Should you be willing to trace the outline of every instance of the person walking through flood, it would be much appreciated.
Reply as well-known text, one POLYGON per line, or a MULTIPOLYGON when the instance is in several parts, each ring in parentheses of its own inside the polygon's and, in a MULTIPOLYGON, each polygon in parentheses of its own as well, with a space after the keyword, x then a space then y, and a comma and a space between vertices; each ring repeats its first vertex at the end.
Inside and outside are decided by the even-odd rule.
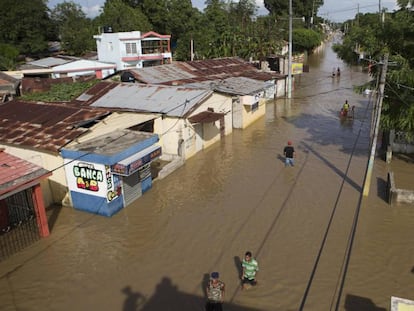
POLYGON ((295 155, 295 150, 293 146, 291 141, 288 141, 287 144, 284 149, 285 162, 285 166, 294 166, 294 158, 296 154, 295 155))
POLYGON ((343 110, 347 113, 349 109, 349 106, 348 101, 347 99, 343 105, 343 110))
POLYGON ((247 289, 251 286, 253 286, 257 285, 257 273, 259 270, 258 262, 252 257, 252 253, 249 251, 247 251, 244 258, 242 262, 242 274, 241 278, 242 282, 242 290, 247 289))
POLYGON ((221 311, 223 310, 222 305, 224 301, 225 287, 225 283, 220 280, 219 277, 219 273, 217 272, 212 272, 210 278, 209 283, 206 290, 207 294, 207 296, 206 311, 221 311))

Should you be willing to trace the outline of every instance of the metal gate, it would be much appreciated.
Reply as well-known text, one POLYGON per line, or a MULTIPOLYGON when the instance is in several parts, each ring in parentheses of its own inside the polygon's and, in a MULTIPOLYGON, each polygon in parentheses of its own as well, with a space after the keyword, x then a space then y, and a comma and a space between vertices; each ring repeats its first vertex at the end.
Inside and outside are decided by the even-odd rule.
POLYGON ((30 188, 6 198, 0 201, 0 261, 7 258, 40 239, 40 235, 32 198, 33 190, 30 188))

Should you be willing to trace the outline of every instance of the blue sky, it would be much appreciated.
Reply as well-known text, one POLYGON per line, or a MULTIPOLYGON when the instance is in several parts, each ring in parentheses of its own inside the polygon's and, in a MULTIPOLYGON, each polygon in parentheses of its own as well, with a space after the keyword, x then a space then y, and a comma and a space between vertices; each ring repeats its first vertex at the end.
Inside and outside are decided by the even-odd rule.
MULTIPOLYGON (((397 9, 396 0, 348 0, 344 1, 338 0, 324 0, 324 5, 319 10, 318 15, 320 16, 336 22, 341 22, 348 19, 352 19, 358 11, 358 4, 359 6, 359 13, 378 12, 379 2, 383 8, 387 8, 390 13, 395 9, 397 9)), ((106 0, 74 0, 74 2, 80 4, 86 14, 90 17, 94 17, 99 14, 101 8, 106 0)), ((255 0, 259 8, 258 13, 262 15, 269 13, 264 7, 263 0, 255 0)), ((203 10, 205 0, 192 0, 193 6, 203 10)), ((63 0, 49 0, 49 7, 53 8, 56 4, 65 1, 63 0)))

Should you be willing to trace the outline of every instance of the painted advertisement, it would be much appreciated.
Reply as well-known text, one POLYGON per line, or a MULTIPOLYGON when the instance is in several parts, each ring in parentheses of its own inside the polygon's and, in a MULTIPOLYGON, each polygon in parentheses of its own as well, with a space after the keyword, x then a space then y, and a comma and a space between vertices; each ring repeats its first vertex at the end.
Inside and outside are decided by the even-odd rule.
POLYGON ((73 191, 87 194, 102 197, 107 197, 107 179, 105 166, 101 164, 97 164, 80 161, 73 161, 65 158, 65 168, 69 191, 73 191))
POLYGON ((107 193, 106 197, 108 203, 112 201, 120 196, 122 192, 121 182, 121 178, 117 175, 113 175, 111 171, 111 167, 107 164, 105 167, 107 186, 107 193))
POLYGON ((292 73, 293 75, 298 74, 302 74, 303 72, 303 63, 292 63, 292 73))

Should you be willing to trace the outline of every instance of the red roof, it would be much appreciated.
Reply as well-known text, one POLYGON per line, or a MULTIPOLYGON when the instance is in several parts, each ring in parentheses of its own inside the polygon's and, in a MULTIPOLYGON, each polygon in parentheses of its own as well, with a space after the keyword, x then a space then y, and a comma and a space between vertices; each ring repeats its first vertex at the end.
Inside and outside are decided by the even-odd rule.
POLYGON ((39 166, 27 161, 9 154, 2 149, 0 149, 0 195, 24 185, 29 184, 34 181, 51 175, 51 172, 48 171, 39 166))
POLYGON ((87 131, 88 129, 82 125, 94 120, 102 118, 110 112, 104 109, 84 107, 75 107, 61 103, 57 104, 38 102, 28 102, 13 100, 0 105, 0 142, 7 144, 16 145, 57 152, 64 146, 87 131))

